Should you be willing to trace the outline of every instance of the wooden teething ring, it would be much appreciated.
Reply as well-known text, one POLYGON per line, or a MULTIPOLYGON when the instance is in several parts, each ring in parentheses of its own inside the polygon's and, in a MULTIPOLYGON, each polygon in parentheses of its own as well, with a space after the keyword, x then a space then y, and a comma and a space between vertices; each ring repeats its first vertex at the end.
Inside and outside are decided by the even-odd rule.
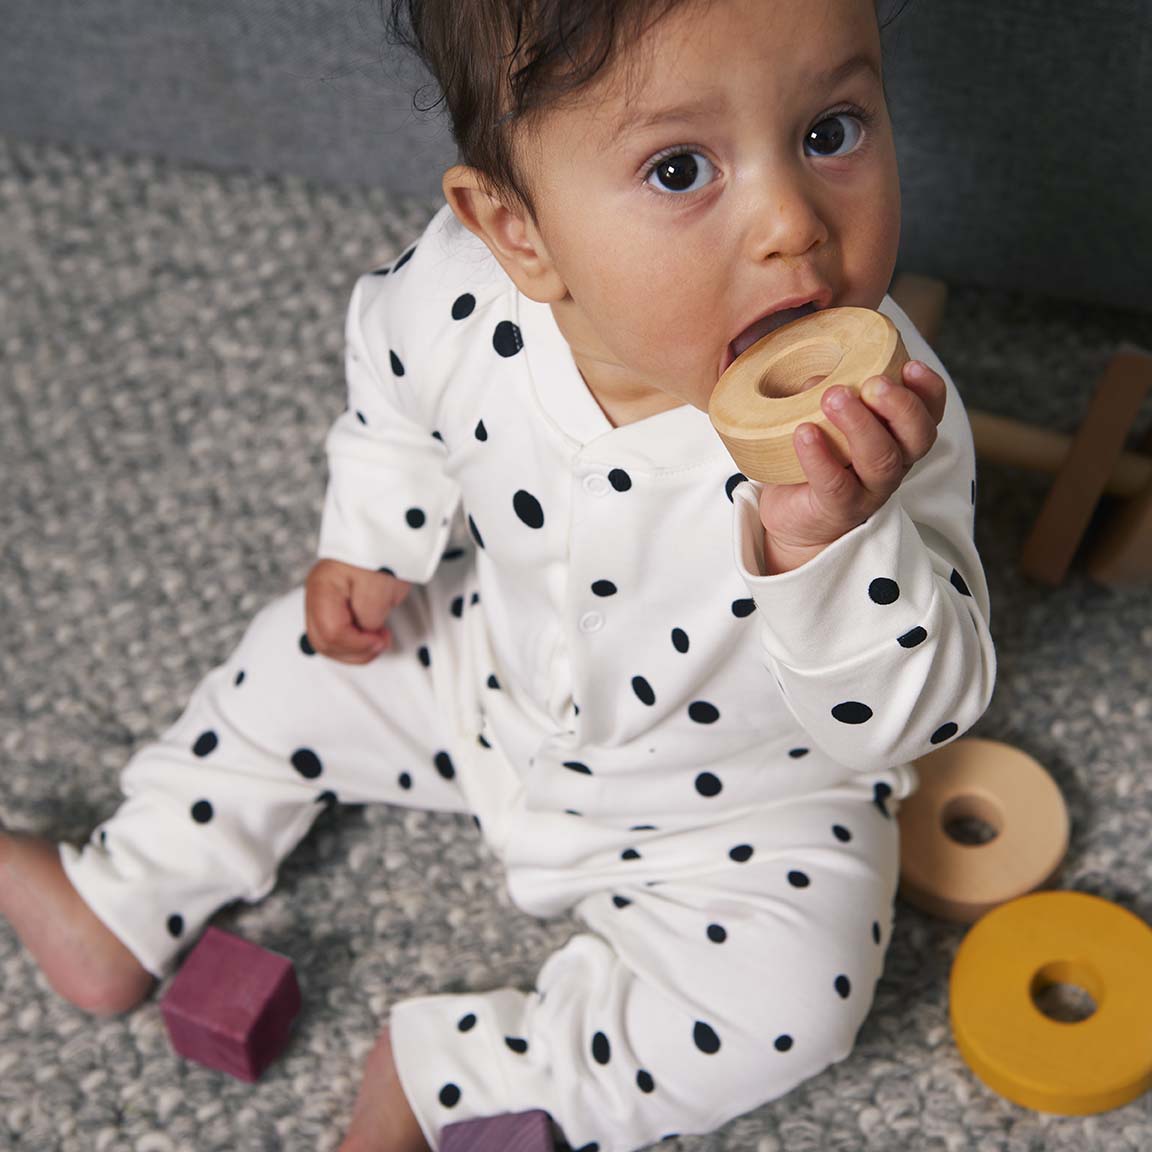
POLYGON ((1136 915, 1108 901, 1077 891, 1037 892, 994 908, 969 931, 957 951, 950 976, 950 1015, 956 1047, 977 1076, 994 1091, 1027 1108, 1065 1115, 1086 1115, 1124 1106, 1152 1087, 1152 998, 1147 987, 1152 965, 1152 929, 1136 915), (1036 1005, 1038 995, 1061 984, 1087 990, 1096 1006, 1084 1019, 1053 1019, 1036 1005))
POLYGON ((898 383, 908 356, 897 328, 887 316, 864 308, 842 307, 818 311, 783 326, 752 345, 726 369, 714 389, 709 406, 709 417, 740 470, 751 479, 775 483, 798 483, 806 480, 793 449, 793 434, 800 423, 813 423, 823 430, 846 465, 849 461, 845 437, 822 414, 821 399, 829 388, 839 385, 858 393, 865 380, 881 374, 898 383), (804 390, 806 382, 821 377, 818 384, 804 390))
POLYGON ((1058 787, 1036 760, 1008 744, 966 737, 918 760, 919 789, 901 803, 898 819, 901 833, 900 895, 910 903, 944 919, 970 923, 997 904, 1014 899, 1042 885, 1055 874, 1066 852, 1069 833, 1068 812, 1058 787), (997 831, 994 839, 976 844, 959 842, 948 833, 949 824, 964 819, 979 819, 997 831))

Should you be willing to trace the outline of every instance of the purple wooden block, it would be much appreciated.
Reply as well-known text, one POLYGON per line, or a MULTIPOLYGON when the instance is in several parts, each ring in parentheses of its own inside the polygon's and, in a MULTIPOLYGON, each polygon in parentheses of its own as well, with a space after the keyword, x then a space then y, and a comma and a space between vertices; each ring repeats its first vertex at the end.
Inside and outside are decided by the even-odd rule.
POLYGON ((441 1133, 440 1152, 554 1152, 551 1120, 548 1113, 538 1110, 471 1120, 446 1126, 441 1133))
POLYGON ((255 1082, 286 1045, 293 1022, 301 1007, 301 997, 292 962, 285 957, 211 926, 188 956, 160 1004, 173 1048, 182 1056, 249 1082, 255 1082))

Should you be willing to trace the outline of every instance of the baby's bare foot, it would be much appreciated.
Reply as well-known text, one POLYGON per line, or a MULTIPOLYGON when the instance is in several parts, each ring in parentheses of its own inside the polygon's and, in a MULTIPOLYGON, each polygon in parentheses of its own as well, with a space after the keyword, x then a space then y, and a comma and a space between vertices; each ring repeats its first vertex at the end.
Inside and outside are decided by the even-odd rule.
POLYGON ((95 1015, 114 1015, 131 1009, 150 992, 154 979, 80 897, 65 874, 56 845, 48 841, 0 830, 0 915, 7 920, 55 990, 73 1004, 95 1015))
POLYGON ((389 1031, 385 1027, 367 1059, 351 1125, 339 1152, 428 1152, 428 1147, 403 1091, 393 1060, 389 1031))

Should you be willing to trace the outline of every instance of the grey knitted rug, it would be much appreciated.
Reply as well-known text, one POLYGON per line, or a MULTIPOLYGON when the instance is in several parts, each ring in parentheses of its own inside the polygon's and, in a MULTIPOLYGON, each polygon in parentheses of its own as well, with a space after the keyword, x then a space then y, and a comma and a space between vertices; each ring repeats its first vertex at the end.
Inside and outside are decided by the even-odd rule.
MULTIPOLYGON (((324 189, 293 180, 181 170, 160 163, 0 142, 0 637, 0 818, 14 828, 78 839, 117 803, 117 771, 132 750, 173 719, 199 677, 228 653, 256 608, 303 577, 313 551, 324 480, 323 435, 342 404, 342 317, 354 276, 397 253, 433 211, 432 203, 396 204, 375 191, 324 189)), ((361 1062, 395 999, 414 994, 531 983, 541 961, 577 927, 570 921, 538 922, 509 907, 499 873, 468 818, 375 808, 329 812, 283 869, 277 890, 259 906, 226 910, 217 923, 294 958, 306 1004, 289 1050, 254 1087, 182 1061, 170 1051, 156 999, 125 1018, 95 1022, 57 1000, 0 924, 0 1149, 41 1152, 326 1152, 336 1147, 352 1105, 361 1062)), ((1152 585, 1112 592, 1075 573, 1054 592, 1022 581, 1012 561, 1045 492, 1045 481, 986 466, 981 473, 977 528, 991 583, 1001 671, 996 699, 975 732, 1015 743, 1041 760, 1060 783, 1072 812, 1074 835, 1060 884, 1108 898, 1152 921, 1152 585)), ((1002 1152, 1145 1152, 1152 1147, 1152 1095, 1098 1118, 1060 1118, 1035 1114, 996 1097, 971 1076, 952 1044, 947 1012, 947 973, 963 931, 901 905, 884 980, 852 1056, 800 1090, 712 1134, 668 1143, 669 1152, 1002 1152)), ((970 404, 1068 429, 1075 425, 1095 376, 1120 340, 1152 346, 1152 317, 957 288, 939 349, 970 404)))

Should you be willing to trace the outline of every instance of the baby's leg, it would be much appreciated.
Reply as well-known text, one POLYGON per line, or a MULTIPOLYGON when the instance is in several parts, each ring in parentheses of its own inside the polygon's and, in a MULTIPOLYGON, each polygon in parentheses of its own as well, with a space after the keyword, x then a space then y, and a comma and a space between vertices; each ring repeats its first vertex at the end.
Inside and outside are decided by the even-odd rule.
POLYGON ((393 620, 396 648, 370 665, 352 668, 316 655, 304 636, 303 598, 297 591, 260 612, 231 659, 199 684, 184 714, 163 737, 134 756, 121 777, 127 800, 81 851, 62 845, 54 862, 44 841, 6 838, 0 843, 0 907, 56 988, 80 1006, 97 1011, 122 1011, 146 993, 152 977, 164 974, 217 908, 236 899, 257 900, 272 888, 278 865, 305 834, 319 812, 330 802, 382 800, 426 808, 456 810, 464 807, 456 783, 443 769, 448 752, 433 745, 440 726, 423 641, 426 607, 415 591, 393 620))
POLYGON ((531 995, 513 989, 403 1001, 392 1011, 391 1032, 399 1075, 428 1142, 434 1146, 444 1125, 478 1116, 540 1108, 549 1112, 575 1150, 630 1152, 674 1134, 700 1134, 785 1093, 849 1054, 872 1000, 889 934, 897 864, 895 824, 862 786, 788 805, 758 827, 745 821, 734 844, 730 825, 699 830, 709 858, 694 878, 650 886, 627 883, 585 898, 576 911, 591 927, 549 958, 531 995))

